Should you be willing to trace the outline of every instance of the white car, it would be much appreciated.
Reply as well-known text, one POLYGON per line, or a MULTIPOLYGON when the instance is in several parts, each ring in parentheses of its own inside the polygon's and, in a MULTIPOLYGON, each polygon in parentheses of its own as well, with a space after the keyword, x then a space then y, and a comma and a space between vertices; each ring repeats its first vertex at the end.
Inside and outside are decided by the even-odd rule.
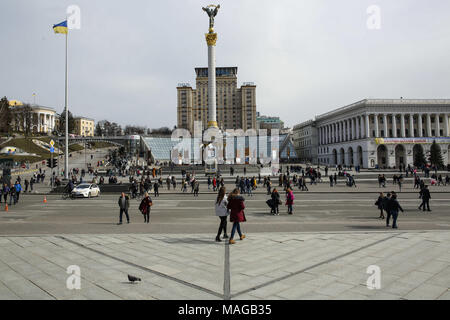
POLYGON ((78 185, 72 190, 72 195, 75 197, 83 197, 90 198, 94 196, 98 197, 100 193, 100 189, 99 188, 96 184, 82 183, 78 185))

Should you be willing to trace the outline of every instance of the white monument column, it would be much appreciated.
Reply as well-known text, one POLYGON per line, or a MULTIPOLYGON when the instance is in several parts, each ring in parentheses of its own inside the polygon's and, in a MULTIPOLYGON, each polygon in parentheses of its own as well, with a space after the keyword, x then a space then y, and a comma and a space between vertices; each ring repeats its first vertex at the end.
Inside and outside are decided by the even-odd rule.
POLYGON ((440 137, 440 121, 439 123, 440 114, 436 114, 435 118, 436 126, 436 132, 435 136, 438 137, 440 137))
POLYGON ((423 137, 423 131, 422 118, 422 114, 418 114, 418 137, 423 137))
POLYGON ((327 125, 326 128, 326 144, 329 144, 330 143, 331 129, 331 125, 327 125))
POLYGON ((444 134, 447 138, 450 135, 449 130, 449 123, 448 114, 444 114, 444 134))
POLYGON ((352 120, 350 117, 347 121, 347 125, 348 125, 347 129, 347 133, 348 139, 346 140, 351 141, 352 139, 352 120))
POLYGON ((389 134, 388 133, 388 127, 387 118, 387 114, 383 114, 383 118, 384 132, 384 137, 387 138, 388 138, 389 134))
POLYGON ((351 118, 352 130, 352 135, 351 139, 354 140, 356 139, 356 118, 351 118))
POLYGON ((209 25, 209 33, 205 34, 206 41, 208 46, 208 114, 209 112, 208 121, 208 128, 213 127, 218 128, 216 116, 216 70, 215 51, 215 47, 217 39, 217 33, 214 33, 214 18, 217 14, 217 12, 221 5, 216 6, 214 5, 210 5, 205 8, 201 8, 208 14, 210 22, 209 25))
POLYGON ((392 125, 393 137, 396 138, 397 136, 397 129, 396 118, 396 114, 393 114, 392 117, 392 125))
POLYGON ((355 122, 355 131, 356 129, 355 139, 360 139, 360 132, 359 121, 360 117, 358 117, 360 116, 356 117, 355 122))
POLYGON ((41 130, 41 113, 36 114, 38 115, 38 127, 37 127, 39 134, 41 130))
POLYGON ((208 110, 209 114, 208 119, 208 127, 218 127, 216 119, 216 74, 215 51, 215 45, 217 37, 217 33, 206 33, 206 38, 208 46, 208 110))
POLYGON ((379 137, 379 131, 378 116, 379 118, 378 114, 376 114, 374 115, 375 119, 375 136, 376 138, 379 137))
POLYGON ((370 130, 369 119, 369 115, 365 115, 365 124, 366 138, 370 138, 370 130))
POLYGON ((410 127, 410 132, 409 136, 412 137, 414 137, 414 115, 412 114, 409 115, 410 127))
POLYGON ((403 112, 401 115, 400 126, 401 124, 401 137, 403 137, 404 139, 405 135, 405 118, 403 112))
POLYGON ((430 137, 432 136, 431 123, 431 118, 430 114, 427 114, 426 118, 427 120, 427 136, 430 137))

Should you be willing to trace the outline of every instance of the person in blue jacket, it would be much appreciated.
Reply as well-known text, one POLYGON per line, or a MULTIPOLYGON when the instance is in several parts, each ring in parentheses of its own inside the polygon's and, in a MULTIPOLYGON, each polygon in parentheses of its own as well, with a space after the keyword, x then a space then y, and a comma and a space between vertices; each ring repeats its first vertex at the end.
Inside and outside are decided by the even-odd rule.
POLYGON ((15 195, 15 204, 19 201, 20 193, 22 190, 22 189, 21 185, 19 181, 16 181, 15 185, 14 186, 16 190, 15 195))

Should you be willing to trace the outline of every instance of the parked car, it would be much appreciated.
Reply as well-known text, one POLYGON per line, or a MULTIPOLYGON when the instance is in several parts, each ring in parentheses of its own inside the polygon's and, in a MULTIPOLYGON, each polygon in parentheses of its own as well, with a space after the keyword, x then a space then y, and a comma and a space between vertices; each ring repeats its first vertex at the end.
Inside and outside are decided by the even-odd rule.
POLYGON ((100 190, 99 188, 96 184, 82 183, 78 185, 72 190, 72 196, 75 197, 81 197, 90 198, 94 196, 98 197, 100 194, 100 190))

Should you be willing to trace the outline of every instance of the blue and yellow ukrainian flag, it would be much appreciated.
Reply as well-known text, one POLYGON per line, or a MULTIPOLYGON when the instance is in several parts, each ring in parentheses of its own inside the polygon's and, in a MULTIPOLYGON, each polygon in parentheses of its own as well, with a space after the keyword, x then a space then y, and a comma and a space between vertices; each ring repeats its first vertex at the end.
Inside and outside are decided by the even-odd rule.
POLYGON ((66 34, 68 33, 67 20, 53 26, 53 28, 55 33, 59 33, 66 34))

